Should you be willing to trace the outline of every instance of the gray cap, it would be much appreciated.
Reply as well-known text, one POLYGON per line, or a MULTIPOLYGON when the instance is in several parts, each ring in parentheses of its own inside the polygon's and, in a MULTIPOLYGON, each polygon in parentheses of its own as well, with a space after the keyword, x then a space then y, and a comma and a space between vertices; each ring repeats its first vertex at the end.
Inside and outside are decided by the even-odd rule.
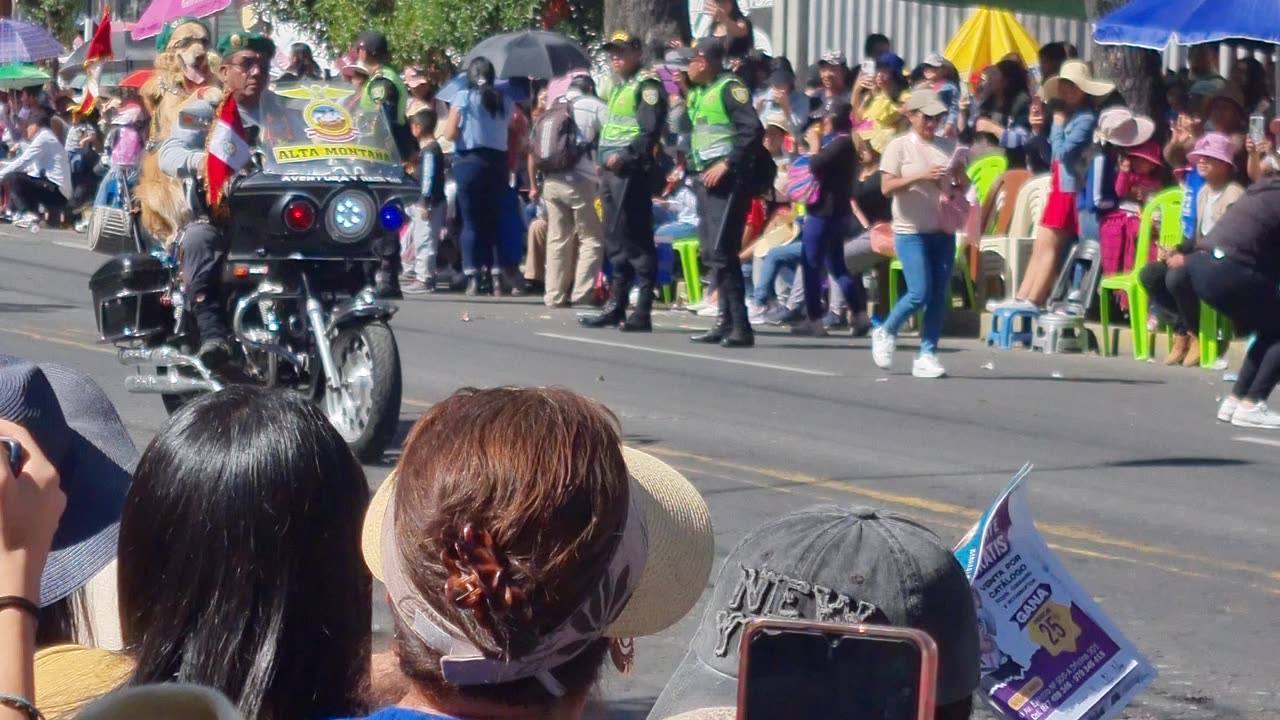
POLYGON ((927 88, 918 88, 912 90, 904 106, 904 112, 919 111, 928 116, 936 116, 945 114, 948 108, 935 91, 927 88))
POLYGON ((15 356, 0 354, 0 417, 25 428, 58 471, 67 502, 53 539, 52 548, 42 575, 40 606, 45 607, 76 591, 101 570, 116 556, 119 525, 124 499, 139 455, 113 404, 98 385, 83 373, 55 364, 35 364, 15 356))
POLYGON ((651 710, 648 720, 664 720, 696 709, 735 706, 741 632, 747 621, 758 618, 882 624, 923 630, 936 641, 939 651, 937 698, 939 706, 959 701, 973 693, 979 685, 979 639, 976 612, 968 579, 954 555, 931 530, 903 516, 862 507, 817 506, 793 513, 765 525, 743 539, 728 555, 714 586, 698 630, 685 657, 651 710))

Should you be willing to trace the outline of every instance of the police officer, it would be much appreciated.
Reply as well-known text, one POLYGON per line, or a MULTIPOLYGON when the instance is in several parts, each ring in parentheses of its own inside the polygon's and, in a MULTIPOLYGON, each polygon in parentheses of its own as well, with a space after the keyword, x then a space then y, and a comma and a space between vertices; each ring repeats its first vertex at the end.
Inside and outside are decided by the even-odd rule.
POLYGON ((694 343, 718 343, 725 347, 748 347, 754 345, 754 336, 747 316, 744 281, 738 256, 752 198, 749 187, 755 171, 753 159, 762 143, 763 129, 746 86, 723 68, 725 46, 716 38, 703 38, 695 46, 688 73, 693 88, 690 94, 689 109, 693 130, 688 161, 690 169, 699 173, 695 186, 699 207, 699 237, 702 256, 707 258, 719 299, 718 323, 709 331, 691 338, 694 343))
POLYGON ((615 326, 625 332, 649 332, 652 328, 650 315, 655 290, 657 265, 653 229, 652 190, 659 148, 666 125, 667 102, 661 81, 655 74, 641 69, 642 47, 640 40, 625 32, 615 32, 606 45, 619 85, 610 95, 606 119, 601 126, 597 156, 603 170, 601 194, 604 211, 605 248, 613 269, 612 295, 600 314, 580 318, 581 324, 590 327, 615 326), (638 291, 637 304, 630 316, 626 315, 629 291, 634 283, 638 291))
MULTIPOLYGON (((233 355, 221 286, 221 282, 227 250, 226 239, 220 226, 202 217, 186 226, 179 237, 181 266, 187 296, 200 336, 199 358, 212 370, 224 365, 233 355)), ((218 47, 221 64, 218 71, 224 92, 234 97, 251 144, 256 143, 259 126, 259 103, 269 81, 269 67, 275 52, 274 44, 268 37, 254 33, 234 33, 223 38, 218 47)), ((205 173, 206 139, 216 109, 209 100, 194 96, 180 108, 178 119, 171 133, 158 150, 158 165, 165 174, 180 178, 203 177, 205 173)))
MULTIPOLYGON (((400 75, 386 65, 391 60, 387 37, 381 32, 365 32, 359 38, 357 44, 358 62, 369 70, 369 80, 364 84, 360 101, 360 110, 368 111, 382 107, 391 126, 392 133, 402 158, 409 159, 417 149, 407 122, 406 111, 410 95, 400 75)), ((400 258, 397 238, 379 236, 374 242, 373 250, 381 259, 381 266, 376 276, 375 293, 379 298, 403 298, 399 283, 400 258)))

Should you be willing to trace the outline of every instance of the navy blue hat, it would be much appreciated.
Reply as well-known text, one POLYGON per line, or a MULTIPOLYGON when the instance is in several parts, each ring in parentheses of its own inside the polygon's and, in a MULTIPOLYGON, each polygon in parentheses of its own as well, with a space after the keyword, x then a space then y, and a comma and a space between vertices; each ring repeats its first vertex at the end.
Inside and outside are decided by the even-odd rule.
POLYGON ((119 525, 124 499, 139 456, 112 402, 90 377, 57 364, 34 364, 13 355, 0 354, 0 417, 25 428, 59 472, 61 487, 67 500, 41 580, 40 607, 45 607, 66 597, 89 581, 116 557, 119 525))

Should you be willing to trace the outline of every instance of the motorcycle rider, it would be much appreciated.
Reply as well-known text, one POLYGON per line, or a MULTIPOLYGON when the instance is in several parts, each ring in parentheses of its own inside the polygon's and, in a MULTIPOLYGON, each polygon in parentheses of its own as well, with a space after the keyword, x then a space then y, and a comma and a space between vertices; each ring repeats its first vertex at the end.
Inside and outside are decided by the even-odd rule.
POLYGON ((652 207, 653 175, 656 171, 656 155, 666 128, 667 101, 662 82, 655 73, 642 69, 642 45, 640 39, 624 31, 614 33, 603 48, 611 53, 612 68, 621 84, 609 96, 607 117, 599 133, 598 158, 603 168, 601 195, 605 233, 605 247, 614 271, 611 296, 600 314, 580 318, 580 324, 589 327, 616 327, 625 332, 650 332, 657 266, 652 207), (630 316, 625 315, 633 282, 638 290, 637 304, 630 316))
MULTIPOLYGON (((360 35, 356 46, 359 65, 367 69, 370 77, 361 90, 360 110, 371 111, 381 106, 388 120, 398 149, 403 159, 408 160, 418 150, 408 123, 406 111, 410 95, 401 75, 387 66, 390 56, 388 41, 384 33, 370 31, 360 35)), ((399 283, 400 260, 398 239, 394 237, 388 239, 381 236, 374 241, 374 251, 382 260, 382 266, 377 275, 375 292, 380 298, 403 298, 399 283)))
MULTIPOLYGON (((221 282, 228 247, 222 228, 202 216, 186 226, 179 236, 179 257, 188 305, 195 318, 200 338, 198 357, 210 369, 220 368, 232 357, 233 352, 221 282)), ((269 71, 275 50, 273 40, 256 33, 234 33, 223 38, 218 47, 221 63, 218 72, 225 93, 234 98, 251 146, 258 140, 260 99, 269 81, 269 71)), ((216 111, 212 102, 193 96, 181 109, 172 132, 159 149, 159 165, 163 173, 179 178, 203 178, 205 174, 206 138, 216 111)))

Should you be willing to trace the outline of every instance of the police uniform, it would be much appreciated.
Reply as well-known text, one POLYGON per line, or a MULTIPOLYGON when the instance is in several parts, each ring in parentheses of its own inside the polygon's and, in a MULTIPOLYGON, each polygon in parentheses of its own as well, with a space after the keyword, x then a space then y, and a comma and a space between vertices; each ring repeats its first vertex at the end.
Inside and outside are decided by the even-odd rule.
MULTIPOLYGON (((211 364, 215 356, 214 340, 225 343, 230 334, 227 326, 221 291, 222 270, 227 254, 226 239, 218 226, 204 219, 189 223, 182 231, 179 240, 179 254, 186 295, 201 335, 201 357, 211 364)), ((205 164, 207 135, 216 114, 215 104, 200 96, 193 96, 180 108, 178 117, 169 137, 159 146, 157 159, 161 172, 177 178, 195 178, 205 164)), ((235 33, 224 38, 217 49, 223 59, 236 52, 251 50, 270 55, 274 53, 274 44, 269 38, 255 33, 235 33)), ((240 115, 250 144, 256 144, 259 128, 255 109, 240 105, 240 115)), ((225 360, 225 352, 228 348, 217 350, 217 360, 225 360)))
MULTIPOLYGON (((604 213, 605 249, 613 270, 612 295, 600 315, 581 318, 581 324, 591 327, 619 326, 623 331, 650 331, 650 315, 654 294, 657 267, 653 228, 652 181, 657 165, 657 156, 666 126, 667 101, 661 80, 651 72, 639 70, 610 93, 606 119, 600 129, 597 157, 602 169, 601 197, 604 213), (626 315, 629 292, 633 284, 637 287, 639 300, 630 317, 626 315), (608 170, 609 159, 615 157, 621 160, 617 170, 608 170)), ((606 48, 625 47, 640 50, 640 41, 624 32, 613 34, 606 48)))
MULTIPOLYGON (((725 346, 751 346, 754 342, 745 304, 745 289, 739 254, 752 198, 748 185, 755 170, 752 160, 763 139, 763 131, 758 114, 752 106, 749 89, 732 74, 725 72, 708 85, 694 88, 689 97, 689 114, 693 128, 688 164, 690 169, 700 174, 721 162, 727 162, 728 171, 715 187, 707 187, 700 178, 694 183, 699 209, 699 238, 702 257, 707 260, 719 301, 719 314, 716 326, 708 332, 691 338, 695 342, 721 344, 725 346)), ((716 42, 703 40, 694 51, 712 59, 723 57, 723 48, 716 42)))

